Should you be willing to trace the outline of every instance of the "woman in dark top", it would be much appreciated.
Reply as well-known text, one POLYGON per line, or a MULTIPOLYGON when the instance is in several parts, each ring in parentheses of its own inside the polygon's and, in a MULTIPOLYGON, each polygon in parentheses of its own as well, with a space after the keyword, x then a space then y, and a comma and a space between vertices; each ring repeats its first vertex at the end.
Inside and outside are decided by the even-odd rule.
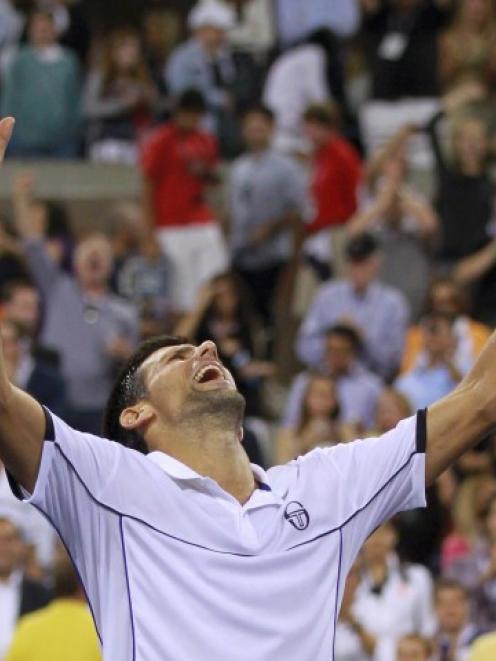
MULTIPOLYGON (((465 104, 482 98, 485 90, 476 82, 466 84, 445 97, 442 111, 435 115, 428 125, 427 130, 430 136, 436 163, 437 192, 435 205, 440 219, 441 233, 438 257, 444 266, 454 270, 455 275, 462 282, 476 282, 474 294, 474 314, 480 319, 485 319, 485 312, 496 304, 496 269, 493 262, 488 262, 485 268, 477 272, 477 277, 464 277, 466 260, 484 252, 492 242, 489 231, 494 211, 494 189, 489 173, 490 142, 488 128, 484 120, 473 113, 456 117, 453 123, 452 146, 453 159, 449 161, 443 153, 439 136, 440 127, 447 112, 456 112, 465 104)), ((473 270, 469 261, 469 271, 473 270)))
POLYGON ((196 308, 179 323, 176 329, 177 334, 188 338, 197 345, 207 340, 213 340, 217 346, 220 358, 233 375, 240 391, 246 399, 246 416, 257 416, 261 414, 260 393, 264 378, 272 375, 274 369, 272 364, 261 359, 264 352, 260 345, 260 327, 236 276, 230 273, 215 276, 199 295, 196 308))

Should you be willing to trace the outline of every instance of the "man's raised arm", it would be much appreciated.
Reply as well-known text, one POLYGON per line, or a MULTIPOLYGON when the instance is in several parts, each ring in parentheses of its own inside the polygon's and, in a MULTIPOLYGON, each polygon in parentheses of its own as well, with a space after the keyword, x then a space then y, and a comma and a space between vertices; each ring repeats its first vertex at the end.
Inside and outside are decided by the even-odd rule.
POLYGON ((485 436, 496 428, 496 331, 488 341, 472 369, 452 393, 429 408, 427 418, 426 480, 428 484, 432 483, 444 470, 485 436))
MULTIPOLYGON (((31 397, 11 384, 7 376, 2 352, 0 346, 0 458, 8 470, 22 486, 31 491, 35 485, 41 457, 41 451, 45 430, 45 417, 42 407, 31 397)), ((2 162, 14 125, 14 119, 5 117, 0 123, 0 163, 2 162)))

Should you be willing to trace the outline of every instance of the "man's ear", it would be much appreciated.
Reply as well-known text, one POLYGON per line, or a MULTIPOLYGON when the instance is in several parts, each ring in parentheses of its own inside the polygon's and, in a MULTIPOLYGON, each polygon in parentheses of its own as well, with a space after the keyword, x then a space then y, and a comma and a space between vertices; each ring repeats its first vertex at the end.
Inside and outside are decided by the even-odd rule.
POLYGON ((244 429, 242 426, 239 430, 238 435, 239 442, 242 443, 244 438, 244 429))
POLYGON ((132 431, 140 429, 149 423, 155 417, 155 412, 153 408, 149 403, 142 402, 135 405, 125 408, 121 413, 119 417, 119 423, 124 429, 132 431))

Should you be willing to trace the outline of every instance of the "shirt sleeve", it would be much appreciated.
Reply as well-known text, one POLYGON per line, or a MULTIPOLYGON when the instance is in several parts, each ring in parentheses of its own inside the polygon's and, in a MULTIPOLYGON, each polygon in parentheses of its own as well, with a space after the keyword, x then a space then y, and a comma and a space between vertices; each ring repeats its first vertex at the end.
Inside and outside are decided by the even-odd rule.
POLYGON ((328 469, 334 483, 330 487, 334 501, 333 506, 339 510, 343 549, 342 557, 348 571, 366 539, 377 527, 400 511, 426 506, 425 488, 426 410, 421 410, 416 416, 400 422, 396 428, 380 437, 356 441, 320 451, 329 464, 328 469))

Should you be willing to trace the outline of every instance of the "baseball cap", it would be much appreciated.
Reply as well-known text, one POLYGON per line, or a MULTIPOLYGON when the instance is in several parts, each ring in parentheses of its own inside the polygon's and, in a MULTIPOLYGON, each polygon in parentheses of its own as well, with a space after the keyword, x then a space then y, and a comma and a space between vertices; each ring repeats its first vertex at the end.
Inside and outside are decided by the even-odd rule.
POLYGON ((216 28, 227 31, 233 28, 235 24, 235 18, 233 10, 224 3, 217 0, 201 0, 191 11, 188 17, 188 25, 191 30, 196 30, 207 26, 216 28))
POLYGON ((363 233, 353 238, 347 243, 346 250, 346 255, 348 260, 356 263, 364 261, 379 251, 379 245, 376 239, 370 233, 363 233))

